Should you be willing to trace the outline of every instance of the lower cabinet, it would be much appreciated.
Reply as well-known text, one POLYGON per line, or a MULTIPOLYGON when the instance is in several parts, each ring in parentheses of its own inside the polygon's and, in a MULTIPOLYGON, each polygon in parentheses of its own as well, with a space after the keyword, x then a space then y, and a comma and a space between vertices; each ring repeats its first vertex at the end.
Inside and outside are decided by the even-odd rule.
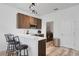
POLYGON ((38 43, 38 56, 46 56, 46 39, 42 40, 41 39, 38 43))

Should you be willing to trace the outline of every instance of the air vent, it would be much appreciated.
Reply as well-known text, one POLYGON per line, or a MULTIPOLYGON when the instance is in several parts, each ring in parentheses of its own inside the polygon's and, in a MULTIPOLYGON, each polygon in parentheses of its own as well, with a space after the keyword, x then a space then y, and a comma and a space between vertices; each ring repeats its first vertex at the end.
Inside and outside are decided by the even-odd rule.
POLYGON ((54 9, 52 9, 56 11, 60 9, 56 8, 54 9))

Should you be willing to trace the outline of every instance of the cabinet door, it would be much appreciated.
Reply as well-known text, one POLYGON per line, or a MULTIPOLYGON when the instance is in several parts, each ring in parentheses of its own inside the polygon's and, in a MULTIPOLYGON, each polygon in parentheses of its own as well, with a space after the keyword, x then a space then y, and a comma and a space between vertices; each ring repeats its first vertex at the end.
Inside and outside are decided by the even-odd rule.
POLYGON ((29 22, 30 17, 26 15, 25 14, 24 20, 25 18, 24 22, 25 26, 24 28, 28 28, 26 29, 30 28, 30 20, 29 22))
POLYGON ((22 21, 23 18, 21 14, 19 12, 17 15, 17 27, 20 28, 22 27, 23 19, 22 21))
POLYGON ((17 16, 18 17, 17 22, 17 27, 20 28, 29 28, 30 27, 29 22, 29 16, 18 13, 17 16))
POLYGON ((37 29, 41 29, 42 25, 42 23, 41 19, 37 19, 37 29))
POLYGON ((38 43, 38 56, 46 56, 46 39, 42 40, 41 39, 38 43))
POLYGON ((33 17, 30 17, 30 25, 35 25, 36 27, 37 23, 37 19, 33 17))
POLYGON ((37 25, 37 18, 33 18, 35 25, 37 25))

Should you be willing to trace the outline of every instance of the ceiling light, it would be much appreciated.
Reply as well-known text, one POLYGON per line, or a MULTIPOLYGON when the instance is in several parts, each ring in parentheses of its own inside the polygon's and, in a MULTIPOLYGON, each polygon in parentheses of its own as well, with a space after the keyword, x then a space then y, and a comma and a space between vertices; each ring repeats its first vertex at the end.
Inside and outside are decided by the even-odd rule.
POLYGON ((30 7, 29 5, 29 11, 30 9, 31 13, 36 14, 38 14, 36 10, 36 3, 31 3, 30 7))

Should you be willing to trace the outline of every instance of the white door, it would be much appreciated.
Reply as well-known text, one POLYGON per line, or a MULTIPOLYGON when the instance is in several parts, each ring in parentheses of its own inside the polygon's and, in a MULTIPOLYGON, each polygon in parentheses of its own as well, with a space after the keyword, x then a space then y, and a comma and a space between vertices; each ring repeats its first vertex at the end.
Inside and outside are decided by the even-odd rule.
POLYGON ((75 20, 75 24, 74 22, 75 28, 74 26, 75 30, 74 29, 75 32, 75 40, 74 38, 75 45, 75 49, 78 50, 79 50, 79 20, 75 20))
POLYGON ((59 28, 58 29, 59 34, 58 32, 60 40, 60 45, 66 47, 71 48, 75 48, 73 47, 74 45, 73 32, 73 22, 68 20, 63 20, 59 21, 57 25, 58 25, 59 28))

